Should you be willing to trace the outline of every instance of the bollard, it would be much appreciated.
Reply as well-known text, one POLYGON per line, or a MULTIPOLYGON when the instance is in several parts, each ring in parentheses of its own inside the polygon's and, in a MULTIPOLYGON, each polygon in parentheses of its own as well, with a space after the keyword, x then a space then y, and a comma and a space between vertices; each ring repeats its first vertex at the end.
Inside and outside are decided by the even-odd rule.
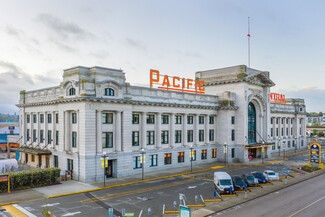
POLYGON ((148 215, 151 215, 151 208, 148 208, 148 215))
POLYGON ((287 184, 287 174, 285 177, 285 184, 287 184))
POLYGON ((215 198, 217 194, 216 190, 214 190, 213 194, 214 198, 215 198))
POLYGON ((165 214, 165 204, 163 204, 163 209, 162 214, 165 214))

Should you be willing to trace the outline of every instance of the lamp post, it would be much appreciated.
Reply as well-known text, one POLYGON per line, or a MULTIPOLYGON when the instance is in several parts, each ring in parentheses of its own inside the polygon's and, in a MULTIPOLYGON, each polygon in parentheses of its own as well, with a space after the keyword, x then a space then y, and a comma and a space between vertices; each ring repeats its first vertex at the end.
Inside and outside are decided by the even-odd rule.
POLYGON ((264 148, 264 140, 262 143, 262 149, 261 147, 262 151, 262 164, 264 164, 265 151, 264 148))
POLYGON ((108 156, 105 151, 104 153, 103 151, 103 155, 101 155, 101 160, 105 161, 104 162, 104 188, 105 186, 106 182, 105 184, 106 178, 106 157, 108 160, 108 156))
POLYGON ((280 152, 281 146, 280 137, 277 139, 279 140, 278 143, 279 157, 280 157, 280 152))
POLYGON ((225 166, 227 166, 227 144, 225 141, 224 146, 225 161, 225 166))
POLYGON ((287 141, 283 140, 283 149, 284 151, 283 160, 285 160, 285 150, 286 146, 285 148, 286 144, 286 142, 287 141))
POLYGON ((192 171, 192 167, 193 155, 193 151, 194 147, 193 149, 192 145, 190 145, 190 155, 191 169, 191 173, 192 171))
POLYGON ((297 141, 297 137, 295 137, 294 140, 295 148, 295 152, 297 152, 297 147, 298 149, 297 144, 298 146, 297 141))
POLYGON ((145 159, 144 156, 146 153, 145 149, 142 148, 140 152, 140 153, 142 156, 141 162, 142 170, 142 180, 144 180, 144 168, 145 164, 143 163, 145 163, 145 159))

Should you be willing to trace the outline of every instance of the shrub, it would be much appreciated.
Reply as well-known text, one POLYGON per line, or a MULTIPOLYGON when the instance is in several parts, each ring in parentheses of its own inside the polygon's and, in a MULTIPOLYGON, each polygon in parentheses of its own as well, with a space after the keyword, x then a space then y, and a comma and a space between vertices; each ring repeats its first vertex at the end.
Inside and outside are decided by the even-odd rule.
MULTIPOLYGON (((60 169, 58 168, 49 168, 45 169, 30 170, 14 172, 9 173, 10 179, 10 186, 12 190, 17 189, 25 189, 34 187, 38 187, 51 184, 58 183, 58 182, 60 175, 60 169)), ((7 182, 1 182, 0 185, 0 192, 7 192, 8 188, 8 186, 7 182)), ((8 174, 8 173, 4 173, 4 174, 8 174)))

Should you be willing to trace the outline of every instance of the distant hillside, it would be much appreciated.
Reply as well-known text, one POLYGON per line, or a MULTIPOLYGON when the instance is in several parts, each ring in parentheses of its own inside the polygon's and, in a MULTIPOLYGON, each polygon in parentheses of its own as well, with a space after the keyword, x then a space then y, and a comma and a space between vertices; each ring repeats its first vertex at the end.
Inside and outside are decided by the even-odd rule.
POLYGON ((10 121, 15 122, 19 122, 19 115, 2 114, 0 112, 0 122, 5 122, 10 121))

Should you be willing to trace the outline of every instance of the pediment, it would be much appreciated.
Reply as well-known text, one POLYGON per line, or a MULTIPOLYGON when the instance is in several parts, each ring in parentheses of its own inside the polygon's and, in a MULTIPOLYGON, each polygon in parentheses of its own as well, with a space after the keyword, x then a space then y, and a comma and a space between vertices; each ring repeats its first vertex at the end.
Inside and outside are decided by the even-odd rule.
POLYGON ((257 86, 270 87, 275 86, 275 83, 266 75, 262 72, 259 72, 249 75, 246 77, 245 78, 246 81, 252 84, 259 85, 257 86))

